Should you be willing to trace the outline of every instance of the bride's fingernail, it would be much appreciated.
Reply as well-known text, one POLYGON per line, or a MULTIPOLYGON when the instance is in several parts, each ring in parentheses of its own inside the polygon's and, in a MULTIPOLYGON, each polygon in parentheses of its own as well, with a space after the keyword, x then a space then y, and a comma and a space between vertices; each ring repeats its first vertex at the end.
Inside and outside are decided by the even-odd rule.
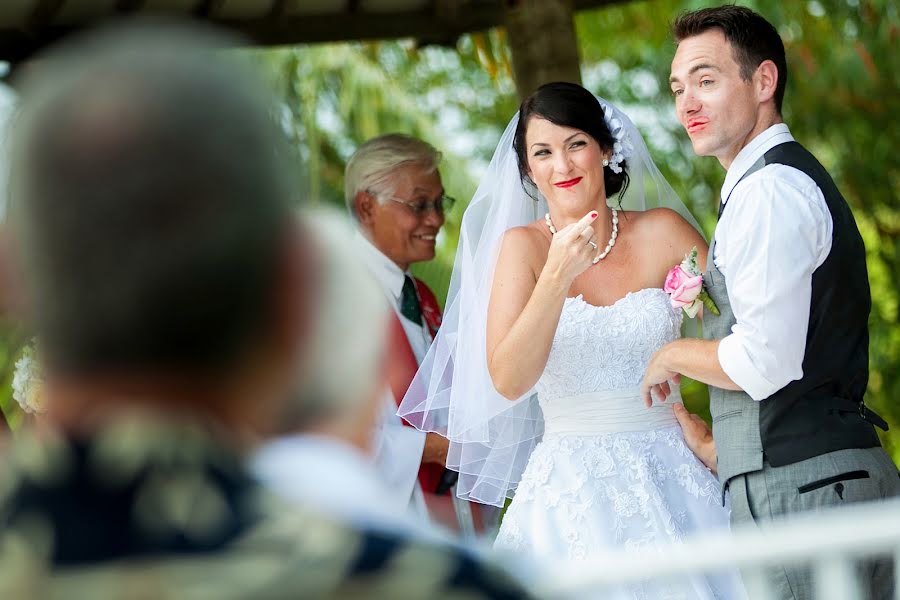
POLYGON ((599 213, 596 211, 592 211, 591 214, 590 213, 592 219, 596 219, 597 218, 599 213))

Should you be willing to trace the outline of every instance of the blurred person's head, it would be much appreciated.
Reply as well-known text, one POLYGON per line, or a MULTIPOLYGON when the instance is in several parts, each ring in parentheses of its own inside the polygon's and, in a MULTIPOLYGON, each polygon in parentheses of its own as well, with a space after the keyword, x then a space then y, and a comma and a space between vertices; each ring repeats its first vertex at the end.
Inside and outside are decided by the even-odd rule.
MULTIPOLYGON (((201 388, 215 381, 220 388, 261 385, 255 392, 263 399, 281 379, 284 386, 300 335, 292 320, 302 321, 304 265, 298 264, 300 235, 289 213, 293 194, 286 180, 279 132, 270 117, 270 99, 236 62, 226 61, 212 50, 235 41, 201 28, 152 24, 91 34, 50 52, 20 86, 22 112, 14 126, 13 214, 35 322, 48 374, 61 381, 86 380, 171 381, 201 388)), ((203 406, 208 411, 228 411, 226 398, 203 406)))
POLYGON ((316 432, 339 438, 364 448, 369 442, 381 411, 381 403, 387 388, 385 374, 389 307, 384 293, 348 242, 354 232, 347 219, 331 213, 312 213, 304 218, 314 247, 318 283, 311 301, 317 319, 311 330, 311 339, 292 393, 284 404, 277 421, 283 433, 316 432))
POLYGON ((678 17, 673 26, 673 33, 677 46, 671 69, 670 83, 675 102, 676 114, 691 140, 695 152, 701 156, 715 156, 726 169, 741 149, 758 134, 781 120, 782 106, 788 74, 783 42, 774 26, 757 13, 745 7, 727 5, 688 12, 678 17))
POLYGON ((371 139, 360 146, 348 162, 345 173, 345 202, 350 213, 355 219, 364 236, 381 252, 404 270, 412 263, 431 260, 435 254, 436 237, 444 221, 444 212, 453 201, 446 197, 438 168, 442 155, 429 144, 416 138, 401 134, 388 134, 371 139))

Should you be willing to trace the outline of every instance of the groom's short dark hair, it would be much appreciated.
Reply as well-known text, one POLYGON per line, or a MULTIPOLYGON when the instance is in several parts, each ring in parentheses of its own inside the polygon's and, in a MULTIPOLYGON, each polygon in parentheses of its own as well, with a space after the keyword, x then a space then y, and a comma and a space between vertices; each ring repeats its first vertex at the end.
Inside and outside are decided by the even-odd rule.
POLYGON ((781 114, 788 73, 783 42, 774 26, 760 15, 745 7, 729 5, 707 8, 685 13, 679 16, 673 24, 673 35, 677 43, 713 29, 719 29, 733 48, 733 57, 740 67, 742 77, 746 80, 750 80, 758 67, 764 60, 771 60, 777 67, 778 79, 774 98, 777 110, 781 114))

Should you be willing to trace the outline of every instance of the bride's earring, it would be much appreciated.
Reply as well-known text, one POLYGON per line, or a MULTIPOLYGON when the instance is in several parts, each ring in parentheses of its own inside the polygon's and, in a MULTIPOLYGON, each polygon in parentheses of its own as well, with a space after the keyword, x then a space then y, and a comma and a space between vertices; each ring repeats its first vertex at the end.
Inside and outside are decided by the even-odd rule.
POLYGON ((602 162, 603 167, 605 167, 609 166, 609 160, 605 158, 604 158, 602 162))

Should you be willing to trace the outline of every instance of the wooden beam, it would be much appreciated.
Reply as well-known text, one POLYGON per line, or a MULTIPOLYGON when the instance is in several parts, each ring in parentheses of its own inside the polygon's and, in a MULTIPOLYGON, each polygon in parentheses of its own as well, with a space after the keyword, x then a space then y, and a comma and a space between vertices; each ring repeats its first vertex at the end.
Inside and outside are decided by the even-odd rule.
MULTIPOLYGON (((452 40, 463 34, 509 24, 517 9, 516 5, 557 5, 563 0, 452 0, 459 4, 452 10, 437 10, 434 3, 425 11, 361 12, 359 2, 351 1, 350 6, 356 9, 336 14, 284 15, 286 7, 293 4, 284 0, 270 0, 272 9, 266 17, 242 20, 224 20, 215 17, 224 0, 197 0, 191 13, 176 12, 175 16, 191 17, 229 28, 245 35, 256 45, 273 45, 403 38, 433 40, 452 40)), ((53 19, 62 4, 77 4, 79 0, 33 0, 35 8, 29 23, 0 23, 0 60, 20 61, 47 45, 72 32, 89 27, 104 19, 98 18, 89 22, 59 25, 53 19)), ((144 0, 117 0, 107 17, 139 15, 148 2, 144 0)), ((629 0, 565 0, 571 12, 629 0)))
POLYGON ((512 57, 513 72, 520 101, 541 85, 553 81, 567 81, 580 84, 581 80, 578 46, 574 23, 575 6, 572 0, 512 0, 507 3, 504 19, 512 57))
POLYGON ((331 15, 288 16, 268 21, 224 22, 226 26, 240 30, 256 42, 265 45, 271 45, 384 39, 447 35, 458 36, 469 32, 489 29, 499 24, 498 12, 494 6, 478 4, 449 18, 429 13, 417 12, 395 13, 360 13, 339 16, 331 15))
MULTIPOLYGON (((197 15, 202 20, 225 27, 244 35, 254 44, 267 46, 312 43, 403 38, 450 39, 469 32, 489 29, 499 24, 498 10, 492 5, 474 5, 471 10, 463 11, 451 18, 420 12, 392 13, 363 13, 332 15, 282 16, 251 20, 224 20, 197 15)), ((61 27, 44 23, 43 26, 17 29, 0 29, 0 60, 18 62, 80 27, 61 27)))

